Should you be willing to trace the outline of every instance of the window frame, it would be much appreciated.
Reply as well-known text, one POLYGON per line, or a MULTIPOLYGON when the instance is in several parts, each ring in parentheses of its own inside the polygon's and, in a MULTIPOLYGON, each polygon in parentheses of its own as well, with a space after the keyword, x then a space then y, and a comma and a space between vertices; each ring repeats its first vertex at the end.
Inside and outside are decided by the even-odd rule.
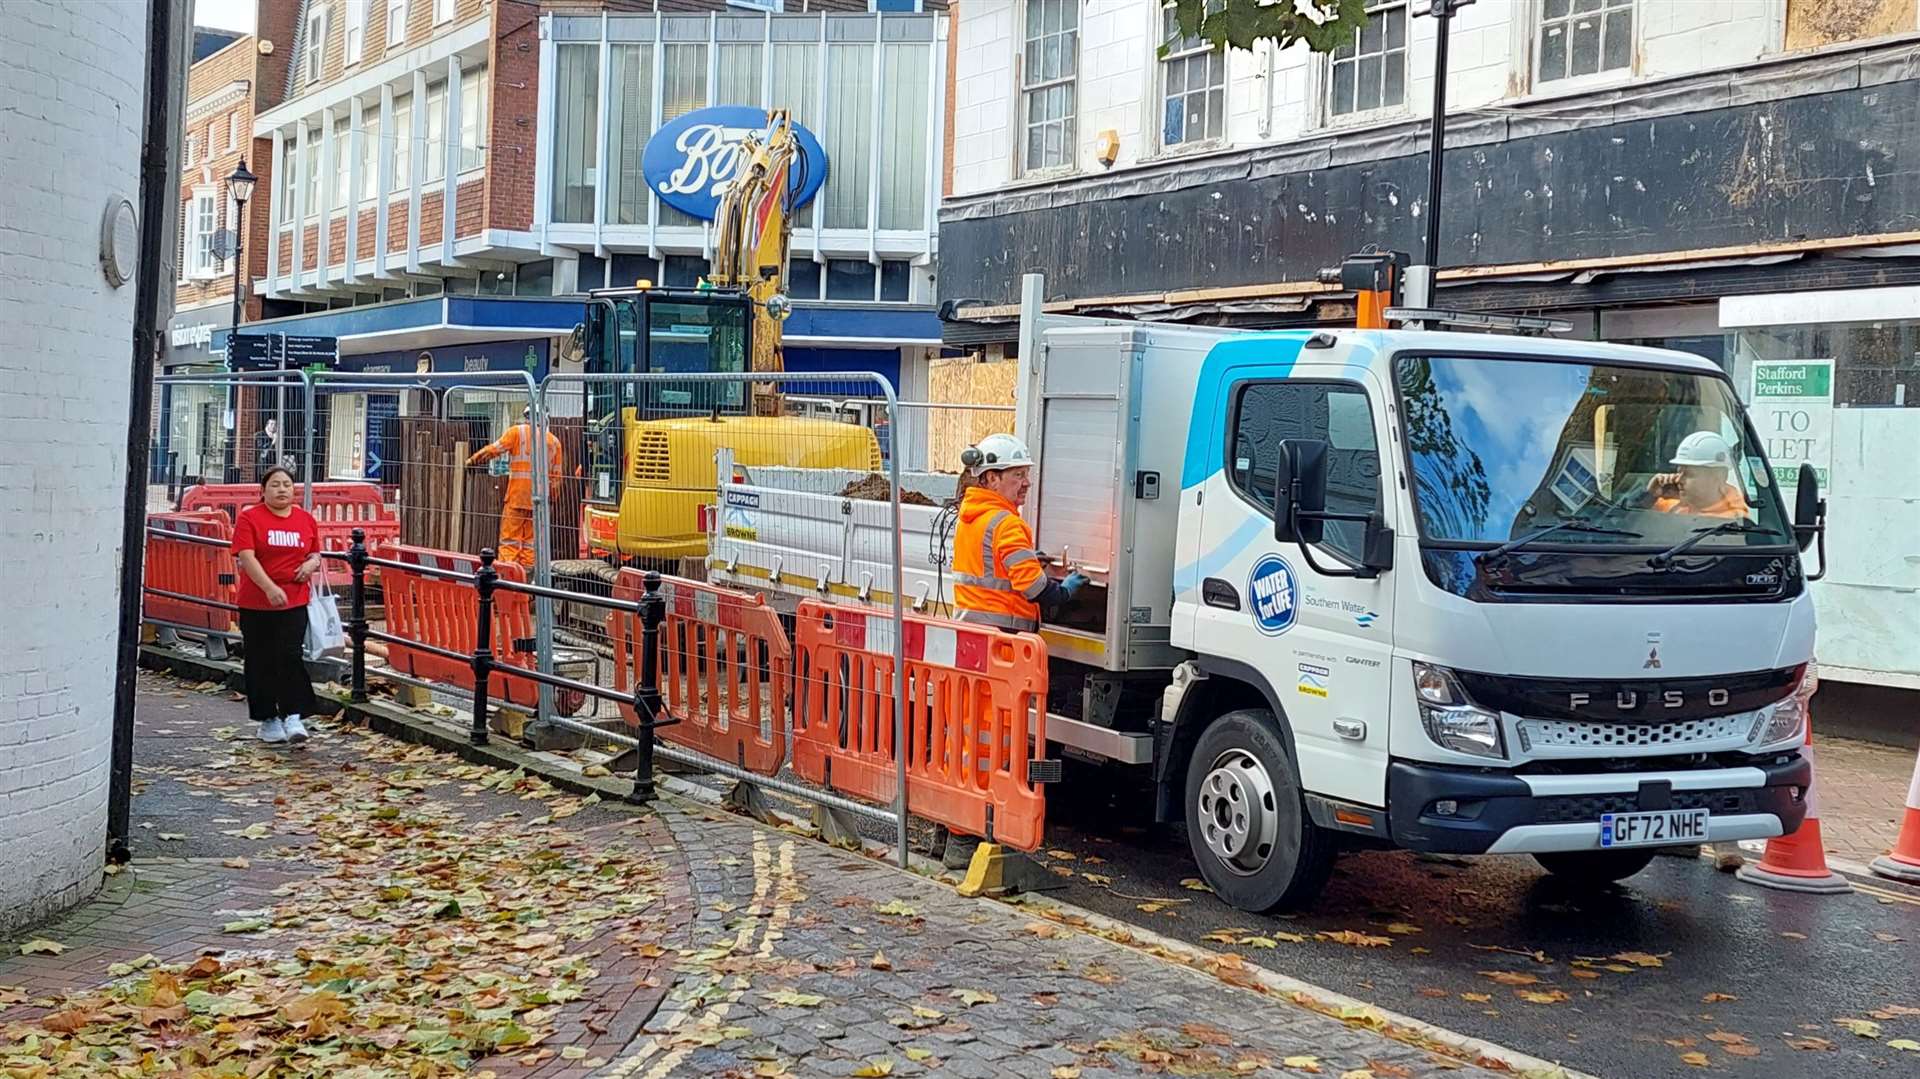
POLYGON ((1077 142, 1079 53, 1084 23, 1081 0, 1022 0, 1016 31, 1016 63, 1019 69, 1016 100, 1016 117, 1019 136, 1016 151, 1020 176, 1072 173, 1078 166, 1077 142), (1043 29, 1038 37, 1029 38, 1025 29, 1027 13, 1034 3, 1060 2, 1072 11, 1074 20, 1071 32, 1074 44, 1070 74, 1031 83, 1025 59, 1029 43, 1041 42, 1043 51, 1045 39, 1064 35, 1070 31, 1062 30, 1050 35, 1043 29), (1062 128, 1063 159, 1059 162, 1035 165, 1027 156, 1032 129, 1057 124, 1062 128), (1070 104, 1064 117, 1044 119, 1037 124, 1029 120, 1030 100, 1034 94, 1052 90, 1064 86, 1069 90, 1070 104))
MULTIPOLYGON (((1367 385, 1360 381, 1327 376, 1298 378, 1251 375, 1229 384, 1230 398, 1222 448, 1222 469, 1228 486, 1238 500, 1269 521, 1274 520, 1274 508, 1261 503, 1256 494, 1242 485, 1235 477, 1234 446, 1247 393, 1256 387, 1269 386, 1299 387, 1328 386, 1358 393, 1364 402, 1378 466, 1375 478, 1374 503, 1369 511, 1389 520, 1386 495, 1389 453, 1383 446, 1377 415, 1367 385)), ((1361 569, 1364 552, 1350 553, 1335 544, 1330 528, 1314 549, 1331 555, 1345 569, 1361 569)))
POLYGON ((195 280, 212 280, 216 275, 211 247, 214 233, 219 230, 219 188, 214 185, 197 185, 192 190, 189 200, 188 230, 186 244, 186 254, 189 261, 187 276, 195 280))
MULTIPOLYGON (((1359 51, 1360 37, 1356 35, 1354 56, 1339 59, 1333 51, 1327 52, 1318 67, 1319 86, 1316 96, 1322 127, 1356 126, 1402 118, 1412 113, 1412 77, 1411 56, 1414 33, 1412 0, 1368 0, 1367 9, 1369 18, 1390 5, 1397 6, 1401 13, 1403 32, 1402 42, 1398 50, 1389 50, 1384 45, 1379 53, 1363 53, 1359 51), (1402 67, 1402 97, 1398 104, 1382 105, 1369 109, 1358 109, 1358 64, 1367 56, 1384 56, 1390 51, 1398 51, 1402 67), (1347 113, 1335 113, 1333 105, 1336 65, 1350 62, 1356 67, 1355 108, 1347 113)), ((1384 70, 1382 91, 1384 96, 1384 70)))
MULTIPOLYGON (((1574 92, 1599 86, 1609 85, 1632 79, 1637 75, 1637 47, 1643 24, 1640 0, 1599 0, 1600 8, 1595 12, 1580 13, 1573 10, 1574 0, 1568 0, 1568 13, 1563 16, 1549 18, 1545 11, 1547 0, 1536 0, 1531 6, 1530 31, 1527 44, 1529 78, 1535 92, 1574 92), (1597 47, 1604 63, 1606 15, 1621 9, 1629 11, 1630 23, 1626 65, 1614 68, 1601 68, 1586 74, 1570 74, 1551 79, 1543 78, 1544 36, 1550 24, 1558 23, 1565 27, 1583 15, 1601 18, 1600 39, 1597 47)), ((1572 62, 1569 48, 1567 65, 1570 73, 1572 62)))
POLYGON ((457 5, 455 0, 433 0, 434 5, 433 12, 435 27, 451 21, 455 17, 457 5))
POLYGON ((386 0, 386 9, 385 48, 390 50, 406 41, 406 24, 410 16, 411 0, 386 0), (399 16, 396 21, 395 14, 399 16))
POLYGON ((329 9, 325 3, 320 3, 309 13, 305 29, 306 33, 301 61, 306 84, 311 85, 320 82, 324 72, 324 54, 327 34, 329 29, 329 9))
MULTIPOLYGON (((1174 26, 1169 37, 1166 23, 1173 15, 1172 7, 1163 7, 1156 14, 1160 17, 1155 29, 1160 46, 1169 49, 1165 55, 1156 55, 1155 135, 1159 153, 1167 155, 1195 152, 1225 146, 1231 139, 1227 128, 1230 112, 1227 92, 1231 81, 1229 66, 1232 49, 1215 47, 1200 38, 1197 45, 1178 51, 1173 48, 1185 39, 1178 36, 1178 26, 1174 26), (1182 138, 1179 142, 1169 143, 1166 139, 1166 116, 1168 73, 1173 62, 1184 62, 1209 53, 1217 54, 1220 62, 1220 80, 1218 88, 1211 85, 1199 91, 1182 90, 1183 99, 1198 93, 1209 98, 1217 88, 1220 98, 1219 135, 1182 138)), ((1208 3, 1209 14, 1217 9, 1214 3, 1208 3)))
POLYGON ((368 8, 370 0, 343 0, 345 7, 344 63, 349 67, 358 63, 364 58, 366 33, 369 13, 368 8))

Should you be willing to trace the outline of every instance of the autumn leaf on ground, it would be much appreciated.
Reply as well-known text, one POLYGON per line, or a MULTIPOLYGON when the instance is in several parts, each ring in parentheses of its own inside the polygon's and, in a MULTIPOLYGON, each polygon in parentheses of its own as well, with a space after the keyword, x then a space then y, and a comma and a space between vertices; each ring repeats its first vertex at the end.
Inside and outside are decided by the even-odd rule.
POLYGON ((237 856, 223 860, 222 865, 229 868, 244 870, 250 868, 250 860, 244 857, 237 856))
POLYGON ((1514 986, 1524 986, 1536 984, 1540 981, 1537 976, 1527 973, 1504 971, 1483 971, 1476 972, 1482 976, 1503 985, 1514 986))
POLYGON ((1802 1051, 1826 1051, 1834 1048, 1834 1043, 1826 1039, 1817 1037, 1799 1037, 1795 1038, 1786 1038, 1785 1043, 1791 1048, 1802 1051))
POLYGON ((911 1009, 913 1015, 917 1018, 925 1020, 937 1021, 945 1018, 945 1012, 925 1006, 917 1005, 911 1009))
POLYGON ((996 1003, 999 999, 994 994, 982 990, 964 988, 953 990, 949 995, 970 1007, 975 1005, 996 1003))
POLYGON ((1101 887, 1106 887, 1112 885, 1112 878, 1106 875, 1088 872, 1081 872, 1081 877, 1091 884, 1101 887))
POLYGON ((1602 976, 1594 970, 1575 968, 1568 971, 1569 975, 1574 978, 1584 980, 1597 980, 1602 976))
POLYGON ((884 915, 903 917, 917 917, 917 909, 899 899, 894 899, 873 908, 876 913, 884 915))
POLYGON ((1854 1018, 1841 1018, 1834 1021, 1858 1036, 1869 1038, 1878 1038, 1881 1034, 1881 1029, 1879 1023, 1873 1021, 1854 1018))
POLYGON ((1382 947, 1391 947, 1392 942, 1390 937, 1371 935, 1350 930, 1339 930, 1337 931, 1324 931, 1314 934, 1317 939, 1363 948, 1382 947))
POLYGON ((880 1079, 892 1074, 895 1065, 891 1058, 878 1058, 867 1061, 864 1065, 849 1074, 857 1079, 880 1079))
POLYGON ((1046 853, 1054 859, 1065 861, 1071 861, 1076 860, 1076 855, 1071 852, 1063 850, 1051 849, 1046 853))
POLYGON ((1203 881, 1198 878, 1184 878, 1179 882, 1182 887, 1188 890, 1204 892, 1211 892, 1214 890, 1203 881))
POLYGON ((1340 1079, 1375 1079, 1375 1073, 1370 1069, 1354 1069, 1340 1073, 1340 1079))
POLYGON ((1732 1045, 1745 1043, 1748 1039, 1743 1035, 1736 1033, 1720 1030, 1716 1030, 1706 1035, 1707 1040, 1724 1045, 1732 1045))
POLYGON ((1893 1039, 1885 1044, 1892 1049, 1911 1052, 1920 1052, 1920 1042, 1910 1039, 1893 1039))
POLYGON ((44 954, 49 955, 58 955, 67 950, 67 946, 60 943, 42 938, 38 938, 29 941, 19 947, 20 953, 26 955, 44 954))
POLYGON ((1321 1071, 1318 1058, 1310 1055, 1298 1055, 1284 1058, 1282 1062, 1283 1066, 1312 1073, 1317 1073, 1321 1071))
POLYGON ((1730 1001, 1736 1001, 1740 999, 1737 995, 1719 992, 1709 992, 1702 997, 1702 1003, 1714 1003, 1730 1001))
POLYGON ((1083 1070, 1078 1065, 1061 1065, 1053 1068, 1050 1073, 1050 1079, 1079 1079, 1083 1070))
POLYGON ((1464 1000, 1475 1003, 1488 1003, 1492 999, 1490 995, 1479 993, 1466 992, 1459 995, 1464 1000))
POLYGON ((1385 928, 1388 933, 1394 935, 1409 935, 1424 932, 1420 926, 1405 922, 1391 922, 1385 928))
POLYGON ((876 949, 875 953, 868 963, 870 969, 878 971, 890 971, 894 968, 891 960, 886 957, 883 950, 876 949))
POLYGON ((1244 945, 1258 948, 1269 949, 1277 948, 1277 941, 1268 937, 1258 936, 1249 936, 1240 939, 1237 943, 1244 945))
POLYGON ((1450 991, 1442 988, 1428 986, 1417 988, 1418 995, 1433 999, 1443 999, 1451 996, 1450 991))
POLYGON ((187 837, 185 834, 172 832, 161 832, 157 834, 157 838, 162 841, 184 841, 187 837))
POLYGON ((1615 954, 1609 958, 1643 968, 1657 968, 1663 966, 1663 958, 1672 953, 1663 953, 1658 956, 1643 952, 1628 951, 1615 954))
POLYGON ((792 990, 780 990, 775 992, 761 994, 778 1006, 815 1008, 824 1002, 824 996, 796 992, 792 990))
POLYGON ((1705 1068, 1711 1065, 1710 1058, 1704 1052, 1692 1051, 1681 1055, 1680 1059, 1685 1063, 1691 1066, 1705 1068))
POLYGON ((1563 991, 1556 988, 1543 991, 1527 990, 1516 990, 1516 995, 1529 1002, 1537 1004, 1553 1004, 1563 1002, 1571 998, 1563 991))
POLYGON ((1180 1027, 1183 1033, 1201 1043, 1216 1046, 1224 1046, 1232 1043, 1232 1036, 1222 1029, 1198 1022, 1189 1022, 1180 1027))

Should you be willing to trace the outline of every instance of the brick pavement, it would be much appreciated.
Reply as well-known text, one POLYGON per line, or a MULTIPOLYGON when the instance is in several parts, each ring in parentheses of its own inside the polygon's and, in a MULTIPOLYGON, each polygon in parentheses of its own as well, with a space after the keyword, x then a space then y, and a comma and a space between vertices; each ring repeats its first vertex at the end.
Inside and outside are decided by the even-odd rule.
POLYGON ((1863 866, 1889 850, 1897 837, 1915 762, 1911 752, 1877 743, 1837 738, 1817 738, 1816 773, 1823 837, 1829 856, 1863 866))

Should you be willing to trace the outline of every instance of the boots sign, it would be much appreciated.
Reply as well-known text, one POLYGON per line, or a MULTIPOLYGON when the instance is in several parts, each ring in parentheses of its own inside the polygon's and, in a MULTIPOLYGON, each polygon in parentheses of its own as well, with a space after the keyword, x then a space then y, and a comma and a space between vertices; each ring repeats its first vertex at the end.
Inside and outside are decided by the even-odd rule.
POLYGON ((1822 489, 1829 488, 1833 399, 1833 359, 1754 363, 1748 412, 1782 490, 1790 492, 1796 487, 1799 467, 1804 462, 1813 464, 1822 489))
MULTIPOLYGON (((692 111, 664 124, 645 144, 640 165, 648 186, 668 205, 697 218, 714 221, 723 190, 743 166, 741 144, 746 135, 763 135, 769 119, 765 110, 748 106, 717 106, 692 111)), ((789 170, 789 185, 796 209, 816 196, 828 174, 827 156, 814 134, 795 122, 791 126, 800 150, 789 170)))

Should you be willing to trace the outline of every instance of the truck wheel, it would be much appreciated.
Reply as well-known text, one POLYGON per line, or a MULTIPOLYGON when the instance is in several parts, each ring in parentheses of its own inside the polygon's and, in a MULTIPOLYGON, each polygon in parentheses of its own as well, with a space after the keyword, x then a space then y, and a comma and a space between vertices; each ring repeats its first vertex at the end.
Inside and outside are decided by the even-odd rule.
POLYGON ((1636 850, 1602 850, 1537 853, 1532 856, 1547 872, 1572 882, 1597 885, 1620 881, 1637 874, 1651 863, 1657 852, 1653 849, 1636 850))
POLYGON ((1305 809, 1297 772, 1286 751, 1278 726, 1270 711, 1249 709, 1231 712, 1216 719, 1200 736, 1188 766, 1185 802, 1189 843, 1203 878, 1227 903, 1253 913, 1309 905, 1325 885, 1337 851, 1333 837, 1312 823, 1305 809))

